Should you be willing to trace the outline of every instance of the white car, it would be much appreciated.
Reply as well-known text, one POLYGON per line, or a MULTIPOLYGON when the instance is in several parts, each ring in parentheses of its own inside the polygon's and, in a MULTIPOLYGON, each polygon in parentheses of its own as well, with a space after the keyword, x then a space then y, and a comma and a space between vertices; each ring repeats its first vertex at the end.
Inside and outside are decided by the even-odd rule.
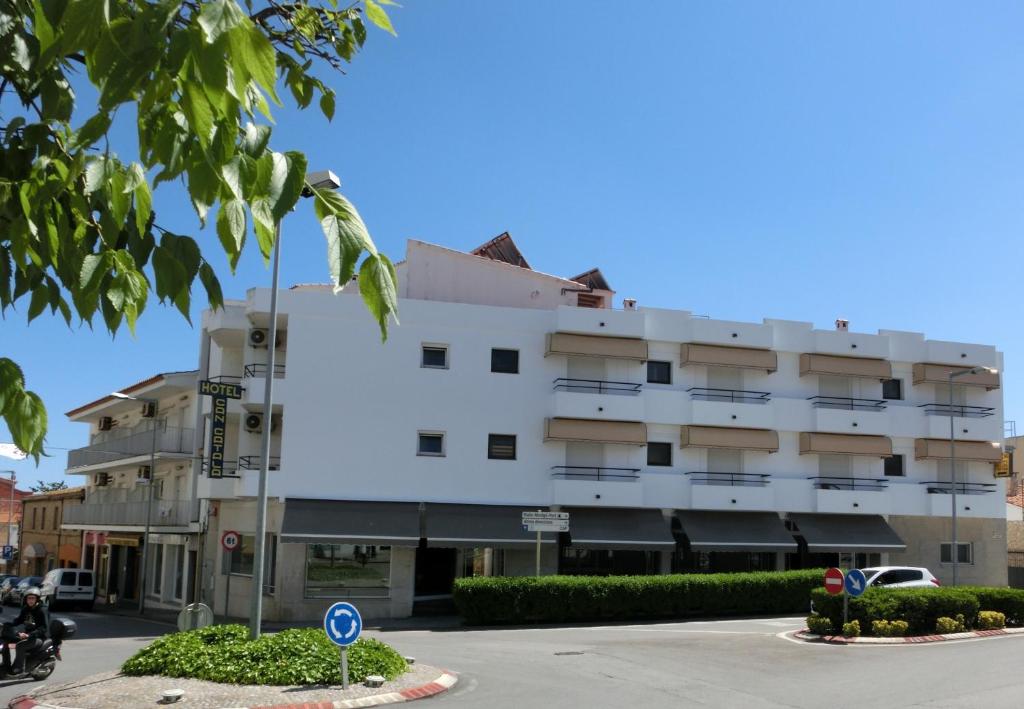
POLYGON ((867 587, 904 588, 922 587, 927 588, 933 588, 941 585, 937 578, 926 568, 914 567, 900 567, 889 566, 885 567, 875 567, 860 569, 867 578, 867 587))
POLYGON ((79 605, 88 610, 92 610, 95 596, 95 586, 93 572, 87 569, 55 569, 47 573, 40 585, 40 592, 43 598, 51 609, 66 605, 79 605))

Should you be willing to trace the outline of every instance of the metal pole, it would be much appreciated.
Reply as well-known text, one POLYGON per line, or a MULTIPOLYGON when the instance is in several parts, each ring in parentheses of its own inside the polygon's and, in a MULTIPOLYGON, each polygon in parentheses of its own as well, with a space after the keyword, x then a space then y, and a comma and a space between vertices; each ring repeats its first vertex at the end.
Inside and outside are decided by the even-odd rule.
POLYGON ((951 474, 952 528, 952 547, 951 552, 953 568, 953 586, 957 586, 959 578, 958 565, 958 521, 957 498, 957 483, 955 449, 954 417, 953 402, 953 380, 956 372, 951 371, 949 377, 949 405, 950 427, 950 452, 951 474))
POLYGON ((536 575, 538 578, 541 574, 541 532, 538 530, 536 533, 536 557, 535 561, 536 575))
POLYGON ((843 594, 844 599, 843 604, 843 621, 844 627, 848 622, 848 610, 849 596, 844 587, 843 594))
MULTIPOLYGON (((228 565, 226 578, 225 597, 225 609, 224 613, 225 623, 230 623, 230 615, 229 611, 230 597, 230 579, 231 577, 230 560, 228 560, 228 565)), ((222 553, 222 556, 227 557, 227 555, 222 553)))
POLYGON ((140 614, 144 613, 147 575, 147 567, 150 545, 149 541, 156 472, 155 467, 155 455, 157 444, 157 431, 159 420, 158 402, 154 400, 142 400, 153 404, 154 410, 151 447, 148 497, 147 501, 140 574, 138 610, 140 614))
POLYGON ((267 366, 264 387, 264 404, 263 409, 264 423, 261 441, 260 465, 256 509, 256 521, 249 629, 250 639, 257 639, 260 634, 262 611, 262 592, 265 569, 264 565, 266 528, 267 484, 269 465, 273 391, 277 329, 277 301, 280 259, 281 232, 280 221, 276 227, 273 262, 267 366))
POLYGON ((7 534, 7 546, 11 546, 11 542, 13 537, 13 523, 15 491, 16 474, 12 472, 11 475, 10 501, 9 512, 9 520, 7 534))
POLYGON ((347 690, 349 687, 348 666, 347 647, 341 647, 340 651, 341 657, 341 665, 342 687, 343 690, 347 690))

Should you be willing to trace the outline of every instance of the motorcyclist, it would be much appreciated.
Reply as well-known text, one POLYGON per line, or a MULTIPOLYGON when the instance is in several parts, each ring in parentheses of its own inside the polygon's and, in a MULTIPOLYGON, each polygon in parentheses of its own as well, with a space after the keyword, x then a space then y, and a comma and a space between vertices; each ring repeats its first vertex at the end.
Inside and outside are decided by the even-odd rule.
POLYGON ((41 602, 40 590, 33 587, 24 592, 23 605, 19 614, 10 624, 17 632, 16 656, 12 672, 13 676, 25 673, 25 666, 27 657, 41 646, 47 635, 47 621, 46 612, 41 602))

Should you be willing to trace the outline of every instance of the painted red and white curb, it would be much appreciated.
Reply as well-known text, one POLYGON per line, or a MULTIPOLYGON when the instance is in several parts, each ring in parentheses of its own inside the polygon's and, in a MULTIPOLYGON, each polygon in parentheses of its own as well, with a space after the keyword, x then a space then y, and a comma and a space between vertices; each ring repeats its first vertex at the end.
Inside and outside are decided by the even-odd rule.
POLYGON ((895 645, 918 644, 984 638, 996 636, 1000 636, 1024 634, 1024 628, 1007 628, 1005 629, 982 630, 958 633, 900 637, 853 637, 849 638, 838 635, 819 635, 811 633, 806 629, 790 633, 791 637, 802 641, 842 645, 859 644, 874 644, 895 645))
MULTIPOLYGON (((409 702, 434 696, 450 690, 458 681, 457 675, 444 671, 438 678, 424 685, 407 689, 350 699, 332 701, 310 702, 305 703, 231 708, 225 709, 354 709, 362 707, 370 707, 409 702)), ((38 702, 30 696, 21 696, 13 699, 8 705, 9 709, 70 709, 61 706, 38 702)))

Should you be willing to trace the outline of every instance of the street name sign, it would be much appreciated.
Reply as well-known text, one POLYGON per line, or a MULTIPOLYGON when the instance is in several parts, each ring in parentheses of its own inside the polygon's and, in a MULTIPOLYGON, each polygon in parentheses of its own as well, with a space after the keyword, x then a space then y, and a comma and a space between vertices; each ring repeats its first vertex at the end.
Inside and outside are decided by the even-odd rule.
POLYGON ((525 531, 532 532, 569 532, 569 513, 563 512, 525 511, 522 514, 522 524, 525 531))
POLYGON ((847 594, 852 597, 857 597, 865 592, 867 585, 867 580, 865 575, 860 569, 853 569, 846 574, 845 581, 845 589, 847 594))
POLYGON ((824 578, 824 586, 828 594, 837 595, 843 592, 844 588, 844 574, 839 568, 829 568, 826 572, 824 578))

